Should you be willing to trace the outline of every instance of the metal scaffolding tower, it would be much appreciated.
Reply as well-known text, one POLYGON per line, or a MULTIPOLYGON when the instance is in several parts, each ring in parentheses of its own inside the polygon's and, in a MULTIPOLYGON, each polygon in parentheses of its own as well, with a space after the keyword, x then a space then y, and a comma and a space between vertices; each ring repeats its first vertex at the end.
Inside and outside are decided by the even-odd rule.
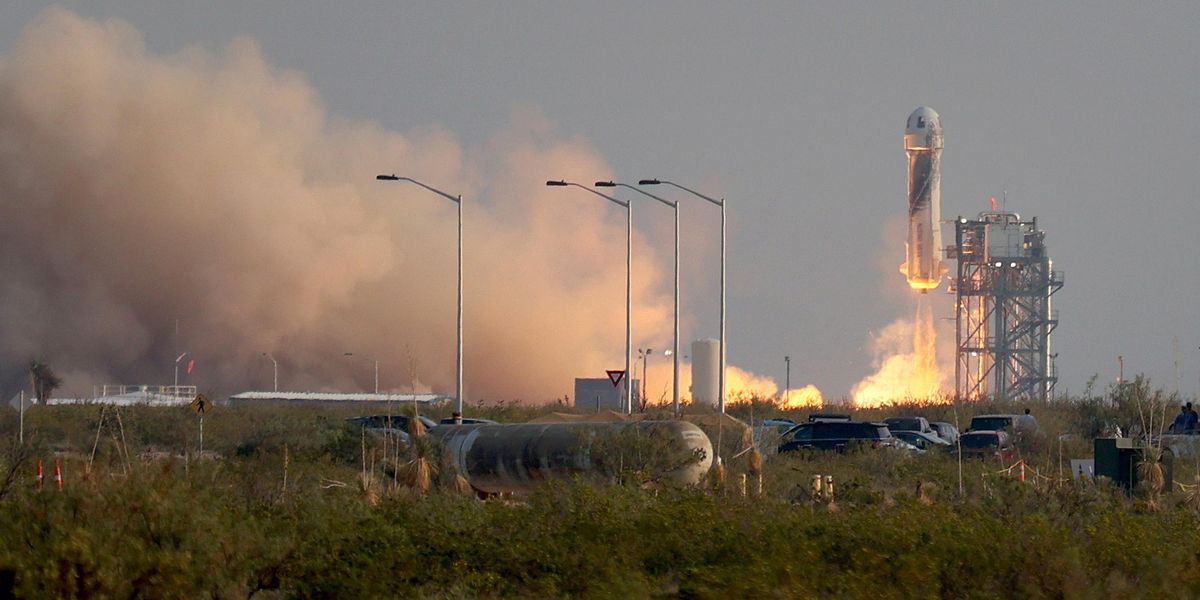
POLYGON ((998 399, 1049 399, 1057 380, 1057 374, 1050 346, 1050 335, 1058 324, 1057 313, 1051 309, 1051 296, 1063 286, 1062 272, 1054 272, 1044 244, 1045 233, 1037 228, 1037 220, 1023 221, 1016 213, 984 212, 975 221, 960 217, 956 222, 955 245, 947 248, 948 257, 956 259, 957 271, 952 292, 956 295, 956 358, 955 377, 956 393, 963 399, 979 399, 992 396, 998 399))

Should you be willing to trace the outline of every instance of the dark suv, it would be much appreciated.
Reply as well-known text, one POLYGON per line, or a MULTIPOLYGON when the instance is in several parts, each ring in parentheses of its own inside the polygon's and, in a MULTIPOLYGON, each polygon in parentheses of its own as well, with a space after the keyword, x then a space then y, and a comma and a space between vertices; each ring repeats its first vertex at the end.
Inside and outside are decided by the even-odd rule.
POLYGON ((1014 414, 988 414, 974 416, 967 431, 969 432, 978 431, 1014 431, 1016 422, 1020 415, 1014 414))
POLYGON ((885 424, 873 422, 826 422, 818 421, 798 425, 784 434, 779 449, 780 453, 806 448, 843 450, 850 446, 862 444, 874 447, 899 445, 885 424))

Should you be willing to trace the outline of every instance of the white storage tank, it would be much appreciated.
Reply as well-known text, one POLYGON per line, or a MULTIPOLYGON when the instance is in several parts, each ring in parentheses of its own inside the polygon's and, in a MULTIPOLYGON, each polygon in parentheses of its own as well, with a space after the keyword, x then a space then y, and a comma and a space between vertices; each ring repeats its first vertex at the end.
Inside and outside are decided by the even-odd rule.
POLYGON ((720 351, 720 341, 716 339, 701 339, 693 342, 691 351, 692 385, 692 399, 694 403, 713 406, 718 405, 719 389, 720 351))

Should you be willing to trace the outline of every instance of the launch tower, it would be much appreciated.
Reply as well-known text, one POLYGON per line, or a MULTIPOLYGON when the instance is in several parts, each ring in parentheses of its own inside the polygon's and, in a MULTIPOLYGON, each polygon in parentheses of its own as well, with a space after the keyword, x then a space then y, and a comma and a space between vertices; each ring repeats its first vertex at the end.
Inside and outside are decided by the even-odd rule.
POLYGON ((1000 399, 1048 399, 1058 379, 1050 346, 1050 335, 1058 325, 1057 314, 1051 309, 1051 296, 1063 286, 1062 272, 1054 272, 1044 244, 1045 233, 1038 229, 1036 218, 1023 222, 1018 214, 1005 212, 984 212, 976 219, 958 218, 955 229, 955 245, 946 248, 948 257, 956 259, 957 271, 952 291, 956 298, 956 358, 955 377, 956 393, 964 399, 980 399, 990 396, 1000 399))

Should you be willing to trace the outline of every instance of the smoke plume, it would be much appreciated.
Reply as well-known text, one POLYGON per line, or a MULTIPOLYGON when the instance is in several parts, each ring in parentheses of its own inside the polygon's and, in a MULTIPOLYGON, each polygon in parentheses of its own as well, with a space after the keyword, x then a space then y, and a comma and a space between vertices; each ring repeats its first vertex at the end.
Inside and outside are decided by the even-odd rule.
MULTIPOLYGON (((621 212, 579 190, 544 188, 547 177, 591 181, 612 176, 610 166, 582 139, 562 139, 537 115, 520 115, 488 144, 466 148, 449 132, 434 127, 403 134, 329 115, 303 75, 270 66, 253 40, 236 40, 221 55, 193 47, 165 57, 147 52, 140 34, 125 22, 89 20, 52 8, 30 24, 0 62, 0 363, 10 388, 29 357, 42 356, 63 376, 65 394, 87 396, 97 383, 170 383, 180 352, 197 362, 191 376, 180 370, 181 382, 224 393, 271 386, 269 354, 278 360, 281 390, 369 390, 376 360, 382 390, 454 390, 455 204, 409 184, 375 182, 375 174, 395 172, 463 196, 465 251, 465 357, 468 399, 546 400, 570 392, 573 376, 597 376, 623 361, 624 225, 621 212)), ((635 237, 634 329, 639 339, 670 339, 669 303, 656 257, 635 237)))
POLYGON ((898 402, 935 400, 946 386, 949 371, 938 365, 938 337, 929 295, 918 295, 913 320, 899 319, 890 324, 870 341, 877 371, 856 384, 851 392, 855 407, 876 407, 898 402))

